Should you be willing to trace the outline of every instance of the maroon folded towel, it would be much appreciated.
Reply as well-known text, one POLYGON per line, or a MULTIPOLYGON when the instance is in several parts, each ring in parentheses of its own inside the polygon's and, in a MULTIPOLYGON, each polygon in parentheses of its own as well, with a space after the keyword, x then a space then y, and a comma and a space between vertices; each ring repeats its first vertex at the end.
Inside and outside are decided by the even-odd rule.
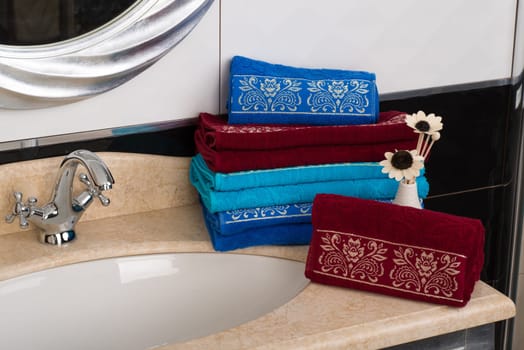
POLYGON ((314 282, 375 292, 400 297, 453 306, 465 306, 469 300, 475 284, 479 279, 484 260, 484 228, 480 220, 456 216, 449 214, 344 196, 319 194, 315 197, 312 214, 313 232, 307 259, 305 275, 314 282))
POLYGON ((285 167, 350 162, 377 162, 383 160, 385 152, 397 149, 415 149, 418 135, 404 123, 404 112, 382 112, 378 124, 334 126, 312 126, 228 125, 223 117, 202 113, 199 120, 199 127, 195 134, 196 149, 202 156, 211 170, 224 173, 285 167))
POLYGON ((394 111, 380 112, 379 121, 375 124, 318 126, 306 125, 273 125, 269 124, 247 125, 228 125, 226 116, 201 113, 199 117, 199 128, 197 132, 205 145, 214 150, 260 150, 290 148, 305 146, 324 145, 359 145, 364 144, 387 143, 391 141, 406 141, 417 139, 418 135, 405 123, 405 112, 394 111))

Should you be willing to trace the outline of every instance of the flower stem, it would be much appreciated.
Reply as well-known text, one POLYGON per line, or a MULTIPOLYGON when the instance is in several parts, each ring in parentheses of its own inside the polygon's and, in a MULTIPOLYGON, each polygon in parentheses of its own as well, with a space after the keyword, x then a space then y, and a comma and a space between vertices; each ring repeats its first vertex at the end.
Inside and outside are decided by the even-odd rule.
POLYGON ((424 135, 423 133, 420 133, 419 136, 417 143, 416 150, 417 150, 417 154, 420 154, 422 142, 424 135))
POLYGON ((425 158, 424 154, 427 152, 428 145, 429 143, 429 139, 432 137, 428 135, 425 135, 423 145, 422 143, 422 148, 419 154, 420 155, 425 158))
POLYGON ((432 147, 435 142, 436 141, 432 138, 431 142, 427 148, 422 155, 423 158, 425 159, 429 153, 429 151, 430 151, 432 147))

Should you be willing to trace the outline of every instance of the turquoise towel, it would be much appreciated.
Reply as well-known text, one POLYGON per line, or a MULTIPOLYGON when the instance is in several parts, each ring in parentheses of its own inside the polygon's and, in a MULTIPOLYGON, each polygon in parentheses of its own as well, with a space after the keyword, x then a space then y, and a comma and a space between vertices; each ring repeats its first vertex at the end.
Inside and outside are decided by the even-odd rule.
POLYGON ((233 191, 247 188, 296 184, 303 183, 311 183, 321 181, 332 181, 366 179, 376 178, 379 179, 387 179, 389 175, 382 173, 383 167, 376 162, 339 163, 319 165, 290 167, 262 170, 227 173, 214 172, 209 168, 201 155, 197 154, 192 160, 190 170, 191 176, 208 188, 218 191, 233 191))
MULTIPOLYGON (((196 177, 190 176, 191 182, 199 192, 202 201, 209 211, 213 213, 230 210, 294 203, 301 203, 312 202, 316 194, 320 193, 344 195, 366 199, 374 199, 381 200, 394 198, 398 187, 398 182, 393 179, 367 179, 332 181, 321 181, 313 183, 273 186, 257 187, 234 191, 216 191, 212 189, 196 177)), ((417 180, 419 197, 425 198, 429 191, 429 185, 425 176, 420 176, 417 180)))
POLYGON ((240 56, 233 56, 230 68, 229 124, 302 124, 325 125, 352 124, 370 124, 376 122, 379 112, 379 99, 375 74, 370 72, 345 70, 301 68, 269 63, 240 56))

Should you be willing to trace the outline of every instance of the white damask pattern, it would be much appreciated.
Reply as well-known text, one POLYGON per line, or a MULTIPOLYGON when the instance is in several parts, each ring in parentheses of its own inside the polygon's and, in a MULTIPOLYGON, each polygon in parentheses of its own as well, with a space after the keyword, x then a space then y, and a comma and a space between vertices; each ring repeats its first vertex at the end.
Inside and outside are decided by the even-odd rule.
POLYGON ((302 204, 284 205, 280 205, 265 207, 231 210, 226 212, 229 220, 233 222, 248 221, 259 218, 264 219, 298 216, 304 216, 311 215, 312 203, 300 203, 302 204))
POLYGON ((310 106, 312 112, 341 113, 364 113, 370 104, 367 94, 369 93, 369 82, 364 80, 358 80, 354 79, 349 81, 324 80, 312 81, 308 82, 308 91, 311 93, 307 99, 308 106, 310 106))
POLYGON ((374 84, 368 80, 359 79, 337 80, 331 80, 327 79, 317 80, 298 78, 269 77, 248 75, 246 76, 236 76, 234 86, 237 86, 241 93, 236 101, 242 112, 292 113, 362 115, 366 115, 370 113, 369 109, 373 101, 369 101, 369 96, 374 96, 374 84))
POLYGON ((302 102, 299 92, 301 89, 301 83, 296 80, 284 78, 261 78, 254 76, 248 76, 239 81, 241 93, 237 100, 243 111, 256 111, 273 112, 277 111, 282 112, 293 112, 297 111, 298 107, 302 102))
POLYGON ((231 219, 235 221, 243 219, 256 218, 261 217, 274 216, 277 214, 286 215, 290 206, 288 205, 281 205, 283 206, 262 207, 258 208, 242 209, 227 211, 227 213, 231 215, 231 219))

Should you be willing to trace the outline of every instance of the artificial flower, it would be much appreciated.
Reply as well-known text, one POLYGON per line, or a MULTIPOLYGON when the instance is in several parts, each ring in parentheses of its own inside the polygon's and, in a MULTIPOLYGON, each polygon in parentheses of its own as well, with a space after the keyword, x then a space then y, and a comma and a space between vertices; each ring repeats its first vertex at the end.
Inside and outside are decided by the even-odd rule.
POLYGON ((406 121, 407 125, 414 129, 416 133, 431 135, 440 131, 443 127, 442 121, 442 117, 437 116, 433 113, 426 115, 424 111, 419 111, 413 114, 406 117, 406 121))
POLYGON ((395 178, 395 180, 400 181, 404 179, 406 183, 413 183, 415 178, 419 176, 421 170, 424 166, 424 158, 418 154, 416 150, 406 151, 408 150, 398 150, 395 152, 385 152, 385 159, 378 163, 383 166, 382 173, 388 173, 389 178, 395 178))
POLYGON ((442 117, 436 116, 432 113, 426 115, 423 111, 419 111, 416 113, 406 116, 406 124, 414 130, 414 132, 419 134, 416 150, 419 155, 426 159, 432 146, 440 137, 440 131, 443 127, 442 121, 442 117))

